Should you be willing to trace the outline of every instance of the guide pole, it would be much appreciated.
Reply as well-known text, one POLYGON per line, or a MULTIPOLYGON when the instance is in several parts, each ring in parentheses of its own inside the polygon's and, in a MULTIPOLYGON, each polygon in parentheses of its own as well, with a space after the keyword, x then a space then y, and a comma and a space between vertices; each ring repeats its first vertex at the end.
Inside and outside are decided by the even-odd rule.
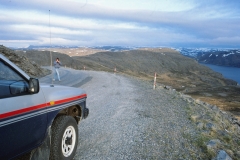
POLYGON ((155 71, 154 80, 153 89, 157 88, 156 87, 156 73, 155 71))

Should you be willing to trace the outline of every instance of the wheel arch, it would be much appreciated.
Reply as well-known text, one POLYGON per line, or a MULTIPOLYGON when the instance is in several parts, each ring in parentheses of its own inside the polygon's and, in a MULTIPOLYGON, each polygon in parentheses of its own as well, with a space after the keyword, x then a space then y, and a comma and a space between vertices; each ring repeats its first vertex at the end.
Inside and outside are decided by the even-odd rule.
POLYGON ((64 115, 72 116, 76 121, 77 123, 78 124, 82 118, 82 107, 78 104, 76 105, 70 106, 59 111, 53 120, 53 121, 58 117, 64 115))

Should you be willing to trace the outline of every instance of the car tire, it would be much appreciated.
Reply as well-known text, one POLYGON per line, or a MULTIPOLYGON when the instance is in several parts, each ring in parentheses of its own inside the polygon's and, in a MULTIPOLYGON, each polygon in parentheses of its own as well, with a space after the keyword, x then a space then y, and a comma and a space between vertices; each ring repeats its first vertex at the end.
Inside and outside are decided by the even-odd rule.
POLYGON ((76 120, 73 117, 69 116, 58 116, 54 121, 52 125, 51 135, 51 139, 50 160, 72 160, 75 155, 77 147, 78 141, 78 129, 76 120))

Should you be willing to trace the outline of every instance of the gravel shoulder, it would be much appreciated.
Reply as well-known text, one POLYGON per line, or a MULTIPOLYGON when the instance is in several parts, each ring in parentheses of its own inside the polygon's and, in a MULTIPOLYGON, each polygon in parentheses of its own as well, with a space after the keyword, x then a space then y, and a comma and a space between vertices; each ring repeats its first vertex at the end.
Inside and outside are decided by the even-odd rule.
MULTIPOLYGON (((173 90, 166 90, 160 87, 154 91, 151 83, 130 77, 107 72, 85 71, 81 71, 64 68, 60 71, 62 78, 62 82, 54 82, 61 85, 65 85, 79 87, 83 88, 88 94, 87 105, 90 111, 88 118, 82 121, 79 126, 79 143, 75 159, 152 159, 205 159, 209 158, 197 144, 193 140, 201 133, 196 127, 195 122, 191 120, 189 112, 191 107, 197 104, 188 101, 180 96, 179 93, 173 90)), ((51 75, 40 79, 40 82, 50 83, 51 75)))
POLYGON ((196 156, 191 152, 197 149, 190 145, 188 140, 183 137, 183 132, 194 132, 192 124, 185 112, 186 102, 181 99, 176 97, 175 94, 165 90, 153 90, 151 85, 145 82, 131 78, 104 72, 88 72, 91 77, 93 77, 91 81, 82 86, 88 93, 88 106, 90 110, 90 114, 88 118, 80 124, 80 136, 78 152, 75 159, 177 159, 187 159, 185 158, 191 159, 196 156))

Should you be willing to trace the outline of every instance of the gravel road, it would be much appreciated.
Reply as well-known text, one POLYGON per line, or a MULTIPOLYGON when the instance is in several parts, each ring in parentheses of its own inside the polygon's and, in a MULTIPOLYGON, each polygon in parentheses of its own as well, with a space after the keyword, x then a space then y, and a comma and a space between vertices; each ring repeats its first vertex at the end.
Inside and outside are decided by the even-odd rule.
MULTIPOLYGON (((79 126, 79 142, 77 152, 75 159, 87 159, 91 160, 96 159, 148 159, 198 159, 198 149, 193 146, 188 139, 187 135, 195 134, 194 126, 185 112, 188 106, 187 102, 181 99, 176 92, 159 88, 155 90, 152 89, 152 83, 126 76, 112 73, 91 71, 80 71, 71 69, 61 68, 60 72, 62 82, 54 82, 58 84, 83 88, 88 93, 87 106, 90 111, 88 118, 82 121, 79 126)), ((40 82, 51 83, 50 76, 40 79, 40 82)))

